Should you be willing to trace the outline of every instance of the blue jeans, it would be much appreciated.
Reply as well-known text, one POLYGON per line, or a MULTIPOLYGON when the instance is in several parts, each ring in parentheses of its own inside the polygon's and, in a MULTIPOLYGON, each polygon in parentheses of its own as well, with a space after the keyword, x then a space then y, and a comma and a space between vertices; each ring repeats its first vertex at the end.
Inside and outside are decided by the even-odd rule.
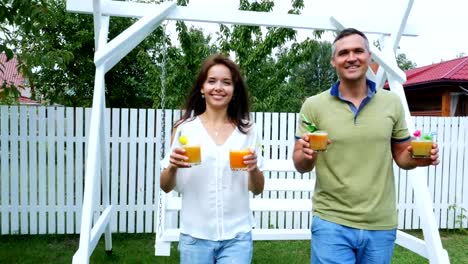
POLYGON ((313 216, 311 231, 312 232, 311 251, 311 264, 318 264, 386 264, 391 263, 392 255, 396 238, 396 229, 388 230, 366 230, 351 228, 328 221, 324 220, 317 216, 313 216))
POLYGON ((251 232, 237 234, 235 238, 227 240, 217 241, 201 239, 195 238, 185 234, 180 234, 178 250, 180 254, 180 264, 209 264, 213 263, 222 264, 232 263, 239 264, 247 264, 251 263, 252 257, 253 245, 251 232))

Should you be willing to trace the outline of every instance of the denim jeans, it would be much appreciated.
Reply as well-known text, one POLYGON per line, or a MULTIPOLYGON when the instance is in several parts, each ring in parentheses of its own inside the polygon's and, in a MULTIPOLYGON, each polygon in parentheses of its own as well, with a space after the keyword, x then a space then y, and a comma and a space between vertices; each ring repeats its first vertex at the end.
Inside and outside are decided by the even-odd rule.
POLYGON ((311 251, 311 263, 314 264, 372 264, 387 264, 391 262, 396 236, 396 229, 388 230, 365 230, 352 228, 324 220, 317 216, 313 216, 311 231, 312 232, 311 251))
POLYGON ((209 264, 213 263, 222 264, 232 263, 239 264, 247 264, 251 263, 252 257, 253 245, 251 232, 237 234, 235 238, 227 240, 217 241, 194 238, 185 234, 180 234, 178 250, 180 254, 180 264, 209 264))

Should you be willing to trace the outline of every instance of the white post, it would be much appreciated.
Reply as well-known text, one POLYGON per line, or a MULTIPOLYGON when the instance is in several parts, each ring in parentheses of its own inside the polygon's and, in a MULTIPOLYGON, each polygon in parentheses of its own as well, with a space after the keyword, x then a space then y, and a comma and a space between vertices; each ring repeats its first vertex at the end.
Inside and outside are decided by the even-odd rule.
POLYGON ((101 104, 104 91, 102 85, 104 81, 104 68, 96 68, 95 87, 93 99, 93 107, 91 117, 91 127, 89 132, 88 145, 88 154, 86 163, 85 184, 82 213, 81 224, 79 248, 73 258, 73 264, 89 264, 89 256, 92 252, 89 246, 89 242, 91 237, 92 219, 94 208, 96 190, 95 181, 99 175, 101 162, 99 152, 100 147, 99 132, 102 128, 102 123, 100 119, 101 115, 101 104))

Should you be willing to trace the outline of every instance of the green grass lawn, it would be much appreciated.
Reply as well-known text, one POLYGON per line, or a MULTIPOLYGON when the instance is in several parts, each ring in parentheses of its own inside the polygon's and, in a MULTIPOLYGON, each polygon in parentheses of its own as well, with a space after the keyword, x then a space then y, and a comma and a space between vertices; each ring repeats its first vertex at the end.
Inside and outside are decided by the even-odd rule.
MULTIPOLYGON (((36 264, 63 263, 71 263, 72 257, 78 247, 79 235, 8 235, 0 237, 0 263, 32 263, 36 264)), ((106 255, 104 249, 104 236, 100 241, 91 258, 91 263, 126 263, 130 264, 147 263, 179 263, 177 249, 177 243, 173 243, 171 257, 154 257, 154 234, 113 234, 113 251, 111 256, 106 255)), ((296 264, 310 263, 310 241, 255 241, 253 263, 283 264, 285 263, 296 264)), ((468 231, 441 231, 442 242, 449 255, 451 263, 456 264, 468 263, 468 231)), ((396 246, 392 263, 429 263, 425 259, 406 249, 396 246)), ((415 231, 411 233, 421 238, 421 232, 415 231)))

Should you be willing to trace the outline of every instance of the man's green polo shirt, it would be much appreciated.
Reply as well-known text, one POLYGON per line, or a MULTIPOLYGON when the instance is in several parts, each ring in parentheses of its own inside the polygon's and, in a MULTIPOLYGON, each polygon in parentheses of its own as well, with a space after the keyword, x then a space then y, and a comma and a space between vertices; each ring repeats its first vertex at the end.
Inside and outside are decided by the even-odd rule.
MULTIPOLYGON (((384 230, 396 228, 397 224, 395 185, 393 170, 393 161, 390 143, 409 140, 410 136, 406 125, 404 111, 400 98, 395 94, 389 91, 381 89, 376 91, 375 84, 368 80, 368 95, 357 109, 349 102, 343 99, 339 92, 339 82, 335 84, 328 90, 307 99, 303 105, 300 112, 309 120, 316 124, 318 129, 327 131, 332 142, 328 147, 327 152, 319 153, 315 167, 317 177, 313 200, 313 213, 326 220, 350 227, 371 230, 384 230)), ((308 130, 300 117, 296 136, 300 137, 308 130)))

